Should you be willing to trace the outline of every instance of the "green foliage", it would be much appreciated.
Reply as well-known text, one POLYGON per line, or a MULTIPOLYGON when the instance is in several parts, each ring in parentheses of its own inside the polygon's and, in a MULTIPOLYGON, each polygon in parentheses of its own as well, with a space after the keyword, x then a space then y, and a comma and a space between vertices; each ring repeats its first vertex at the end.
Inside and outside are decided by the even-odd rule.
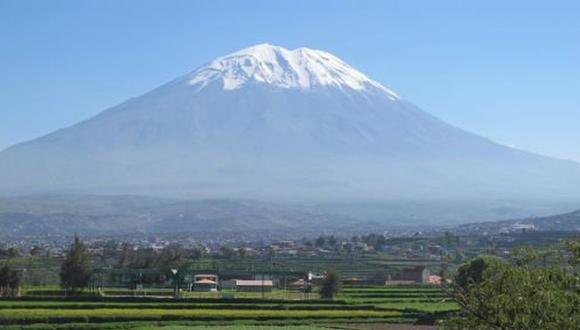
POLYGON ((88 285, 92 276, 92 269, 89 256, 84 245, 76 235, 73 242, 61 267, 60 278, 62 287, 74 293, 81 291, 88 285))
POLYGON ((556 246, 540 251, 530 248, 521 248, 513 252, 510 262, 504 262, 491 258, 478 258, 460 268, 455 279, 456 283, 451 287, 454 300, 462 307, 459 315, 444 323, 445 328, 454 329, 577 329, 580 322, 580 295, 579 242, 575 241, 556 246))
MULTIPOLYGON (((183 322, 191 325, 228 324, 234 329, 242 328, 241 324, 294 325, 319 324, 347 324, 365 322, 395 323, 421 320, 428 323, 446 313, 456 311, 457 305, 445 301, 439 288, 420 286, 398 287, 370 286, 348 286, 343 289, 336 300, 313 299, 297 300, 281 295, 284 299, 235 298, 231 299, 207 298, 193 298, 171 299, 158 297, 156 292, 154 297, 113 296, 36 297, 8 298, 0 299, 0 323, 2 327, 32 327, 40 329, 51 329, 62 328, 73 329, 114 328, 133 329, 138 322, 153 327, 162 324, 171 325, 183 322), (376 299, 376 302, 364 303, 366 299, 376 299)), ((116 290, 110 294, 117 295, 121 292, 116 290)))
POLYGON ((201 260, 205 254, 205 250, 201 247, 196 247, 192 249, 191 254, 191 258, 195 260, 201 260))
POLYGON ((337 241, 334 235, 331 235, 328 239, 328 245, 332 247, 335 247, 337 243, 337 241))
POLYGON ((340 276, 337 271, 333 270, 326 271, 326 276, 323 281, 320 288, 319 292, 321 299, 335 299, 339 292, 341 288, 341 280, 340 276))
POLYGON ((173 268, 178 269, 182 268, 189 260, 186 253, 181 245, 175 244, 171 244, 162 250, 158 263, 161 269, 169 269, 173 268))
POLYGON ((172 244, 164 248, 160 252, 151 248, 139 249, 134 249, 130 244, 123 244, 121 247, 121 252, 115 267, 118 268, 132 270, 151 270, 154 272, 148 272, 138 273, 134 280, 136 285, 136 283, 148 285, 155 284, 161 284, 166 282, 168 278, 175 277, 169 273, 170 269, 175 269, 182 270, 187 264, 191 262, 193 253, 200 253, 196 256, 199 260, 203 255, 203 251, 198 249, 190 250, 185 250, 180 244, 172 244))
POLYGON ((448 231, 447 231, 444 233, 443 242, 446 245, 444 246, 450 247, 452 246, 460 243, 460 237, 448 231))
POLYGON ((484 278, 485 271, 489 269, 494 269, 504 262, 497 258, 488 256, 481 256, 483 257, 478 257, 459 267, 456 274, 455 278, 455 282, 460 288, 464 290, 468 290, 472 286, 481 283, 484 278))
POLYGON ((233 248, 226 246, 221 246, 220 249, 220 253, 224 258, 229 259, 234 258, 236 254, 235 250, 233 248))
POLYGON ((18 296, 20 287, 21 277, 21 273, 18 271, 11 268, 7 261, 0 269, 0 297, 9 297, 18 296))
POLYGON ((14 258, 20 256, 20 252, 16 248, 12 247, 5 249, 1 249, 0 247, 0 258, 9 258, 7 259, 14 258))
POLYGON ((402 315, 397 311, 375 310, 271 310, 257 308, 249 310, 209 309, 123 309, 102 308, 98 309, 0 309, 0 324, 53 323, 86 322, 158 321, 168 320, 225 320, 280 320, 323 319, 352 318, 356 317, 360 318, 385 319, 402 315))
POLYGON ((239 247, 238 254, 241 259, 244 259, 246 257, 247 253, 247 249, 243 247, 241 247, 240 249, 239 247))
POLYGON ((324 237, 322 236, 318 237, 315 241, 315 246, 318 247, 322 247, 324 246, 326 241, 324 237))
POLYGON ((30 255, 34 257, 38 257, 44 255, 46 255, 47 251, 43 248, 39 246, 34 246, 30 251, 30 255))

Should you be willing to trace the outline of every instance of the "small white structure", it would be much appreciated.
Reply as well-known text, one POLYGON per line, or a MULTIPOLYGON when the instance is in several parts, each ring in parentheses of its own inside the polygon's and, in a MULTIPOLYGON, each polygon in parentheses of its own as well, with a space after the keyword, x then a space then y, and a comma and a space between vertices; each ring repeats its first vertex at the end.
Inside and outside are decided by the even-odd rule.
POLYGON ((198 274, 194 275, 193 286, 193 291, 212 292, 217 292, 218 286, 218 276, 211 274, 198 274))
POLYGON ((535 225, 533 224, 516 223, 512 225, 510 229, 513 231, 535 231, 536 229, 535 225))
POLYGON ((244 291, 259 292, 263 291, 267 292, 272 291, 273 287, 273 280, 241 280, 235 279, 228 281, 222 281, 221 285, 224 288, 229 288, 234 289, 237 291, 244 291))

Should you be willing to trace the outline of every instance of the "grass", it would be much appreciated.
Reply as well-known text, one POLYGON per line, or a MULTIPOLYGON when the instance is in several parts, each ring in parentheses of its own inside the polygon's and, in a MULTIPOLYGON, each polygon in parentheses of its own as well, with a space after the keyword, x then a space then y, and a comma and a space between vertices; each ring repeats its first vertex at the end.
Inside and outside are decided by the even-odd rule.
MULTIPOLYGON (((305 294, 300 292, 275 289, 271 292, 229 292, 229 299, 223 299, 223 293, 184 292, 182 301, 172 299, 173 290, 170 282, 138 292, 129 290, 127 286, 105 288, 105 297, 93 296, 64 298, 64 293, 58 285, 61 260, 56 258, 28 257, 15 260, 16 266, 27 269, 23 293, 26 297, 20 300, 0 299, 0 329, 68 330, 84 330, 159 329, 172 330, 197 329, 220 330, 265 330, 269 329, 308 330, 335 329, 348 324, 373 322, 388 323, 411 323, 424 316, 432 313, 457 310, 457 306, 445 300, 439 288, 427 286, 388 287, 368 285, 345 286, 336 301, 320 301, 316 292, 305 294), (146 298, 136 297, 145 294, 146 298)), ((251 269, 257 273, 267 273, 271 271, 306 272, 322 272, 330 268, 336 269, 346 278, 372 278, 376 275, 415 265, 431 264, 437 268, 438 262, 423 260, 405 260, 392 258, 381 254, 361 254, 353 256, 333 254, 325 256, 289 256, 277 255, 268 260, 252 258, 237 259, 211 258, 198 265, 191 264, 193 270, 217 269, 225 273, 234 273, 251 269)))
POLYGON ((285 310, 251 309, 253 310, 227 309, 133 309, 128 308, 120 309, 112 308, 90 309, 39 309, 13 308, 0 310, 0 321, 14 319, 36 319, 83 316, 89 318, 125 317, 130 318, 152 317, 155 318, 165 316, 212 318, 298 318, 314 318, 359 317, 380 318, 380 317, 401 315, 399 313, 391 311, 359 310, 285 310))
POLYGON ((257 309, 264 310, 360 310, 371 310, 375 308, 375 305, 353 304, 308 304, 300 303, 294 304, 290 302, 285 304, 251 303, 208 303, 204 304, 192 303, 180 303, 176 302, 166 303, 140 303, 106 302, 72 302, 66 301, 62 302, 54 301, 0 301, 0 311, 4 310, 21 309, 36 309, 73 310, 79 309, 83 310, 92 309, 151 309, 172 310, 195 309, 217 309, 240 310, 253 310, 257 309))
MULTIPOLYGON (((186 293, 183 299, 176 300, 171 298, 94 297, 72 298, 32 296, 19 299, 0 299, 0 324, 3 329, 84 329, 208 329, 213 330, 232 329, 283 329, 298 330, 323 329, 330 324, 334 328, 353 322, 362 323, 374 322, 387 323, 411 323, 425 315, 438 312, 448 312, 458 310, 454 303, 445 300, 440 289, 432 287, 414 287, 346 286, 336 301, 319 301, 316 293, 310 293, 311 300, 296 299, 288 292, 277 290, 266 294, 266 299, 261 300, 261 292, 241 293, 234 293, 234 299, 216 299, 222 295, 213 293, 206 295, 198 293, 186 293)), ((113 292, 122 292, 122 289, 112 289, 113 292)), ((49 291, 56 288, 46 287, 49 291)))
POLYGON ((234 325, 205 322, 202 324, 198 322, 182 322, 134 322, 112 323, 81 323, 59 324, 39 324, 29 325, 9 326, 3 327, 3 330, 29 329, 40 330, 129 330, 150 330, 154 329, 171 330, 184 330, 188 329, 201 330, 299 330, 313 330, 338 329, 336 325, 298 325, 273 323, 267 324, 246 324, 240 321, 234 325))
POLYGON ((273 325, 269 326, 263 326, 241 325, 234 326, 201 326, 197 327, 195 326, 191 327, 187 326, 172 326, 150 327, 139 327, 135 329, 142 330, 151 330, 155 329, 168 330, 228 330, 314 330, 329 329, 328 327, 318 326, 277 326, 273 325))
POLYGON ((453 302, 426 303, 416 302, 408 302, 410 303, 402 302, 397 302, 395 303, 381 303, 374 306, 377 308, 381 308, 393 310, 398 310, 402 311, 409 310, 416 310, 422 312, 435 312, 456 311, 460 309, 457 304, 453 302))

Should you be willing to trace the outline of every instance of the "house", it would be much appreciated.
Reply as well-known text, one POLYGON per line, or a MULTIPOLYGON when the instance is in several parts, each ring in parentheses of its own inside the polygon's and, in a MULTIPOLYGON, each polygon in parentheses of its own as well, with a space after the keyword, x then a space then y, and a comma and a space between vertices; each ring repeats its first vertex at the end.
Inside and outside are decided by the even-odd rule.
POLYGON ((417 267, 403 269, 398 273, 393 274, 389 274, 385 283, 386 286, 393 285, 401 285, 424 284, 429 284, 430 271, 424 266, 415 266, 417 267))
POLYGON ((216 292, 218 288, 218 276, 211 274, 194 274, 192 289, 193 291, 212 292, 216 292))
POLYGON ((257 292, 268 291, 266 292, 272 291, 273 287, 273 280, 241 280, 235 279, 230 281, 223 281, 223 287, 233 288, 237 291, 250 292, 257 292))
POLYGON ((307 276, 308 282, 310 282, 317 285, 322 283, 326 277, 326 275, 324 274, 308 272, 307 276))
POLYGON ((437 275, 430 275, 429 278, 429 284, 436 285, 441 285, 442 283, 442 277, 437 275))

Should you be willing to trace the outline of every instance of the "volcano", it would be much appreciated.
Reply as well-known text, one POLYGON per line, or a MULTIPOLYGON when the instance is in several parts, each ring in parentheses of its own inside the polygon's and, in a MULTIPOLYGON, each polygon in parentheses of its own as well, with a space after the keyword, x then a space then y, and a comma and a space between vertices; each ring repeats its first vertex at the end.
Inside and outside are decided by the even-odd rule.
POLYGON ((194 198, 250 198, 275 201, 362 201, 453 198, 460 199, 572 199, 580 197, 580 164, 554 159, 511 148, 445 123, 424 111, 328 52, 306 48, 290 50, 268 44, 260 44, 219 58, 158 88, 109 109, 87 120, 31 141, 19 144, 0 152, 0 194, 63 193, 149 194, 183 196, 194 198))

